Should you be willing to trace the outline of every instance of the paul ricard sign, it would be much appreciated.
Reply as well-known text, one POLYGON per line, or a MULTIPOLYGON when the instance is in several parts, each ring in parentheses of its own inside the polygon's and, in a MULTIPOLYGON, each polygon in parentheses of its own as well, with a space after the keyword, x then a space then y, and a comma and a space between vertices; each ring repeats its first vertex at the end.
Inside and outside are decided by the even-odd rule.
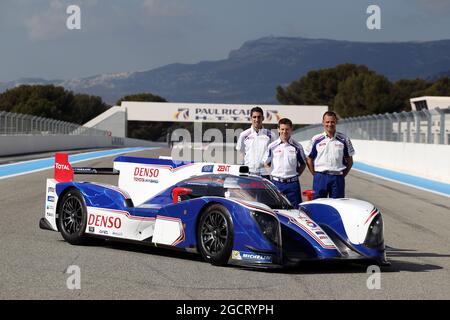
POLYGON ((282 118, 289 118, 295 124, 312 124, 321 122, 323 113, 329 110, 327 106, 280 105, 216 104, 171 103, 147 102, 133 102, 123 101, 121 105, 127 109, 127 119, 130 121, 152 121, 175 122, 202 122, 225 123, 250 123, 250 112, 253 107, 260 107, 264 112, 264 123, 275 124, 282 118))

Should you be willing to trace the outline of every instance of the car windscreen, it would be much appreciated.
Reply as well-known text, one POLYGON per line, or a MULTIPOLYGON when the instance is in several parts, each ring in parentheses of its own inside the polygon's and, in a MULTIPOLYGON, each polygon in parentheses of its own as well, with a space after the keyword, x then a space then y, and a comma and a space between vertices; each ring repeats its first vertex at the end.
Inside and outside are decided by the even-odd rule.
POLYGON ((293 207, 286 197, 278 191, 275 186, 270 183, 263 180, 247 180, 240 178, 227 178, 224 183, 225 193, 225 197, 229 198, 233 198, 256 202, 264 203, 272 209, 292 209, 293 207))

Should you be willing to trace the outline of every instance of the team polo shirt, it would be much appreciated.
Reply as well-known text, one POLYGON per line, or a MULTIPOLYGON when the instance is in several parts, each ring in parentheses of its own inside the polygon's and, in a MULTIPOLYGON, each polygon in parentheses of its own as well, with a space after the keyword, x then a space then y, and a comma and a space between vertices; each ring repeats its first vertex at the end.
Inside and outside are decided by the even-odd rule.
POLYGON ((253 126, 248 129, 242 132, 239 137, 236 146, 236 150, 240 151, 244 153, 244 164, 249 167, 250 173, 254 174, 263 175, 267 174, 266 170, 263 165, 263 158, 267 152, 267 148, 269 144, 272 140, 272 134, 270 130, 263 128, 261 128, 257 133, 253 126))
POLYGON ((306 163, 305 154, 302 145, 291 137, 286 143, 283 143, 280 138, 271 143, 268 147, 268 151, 266 155, 265 164, 271 164, 272 168, 271 175, 275 177, 286 179, 291 177, 298 176, 298 167, 306 163))
POLYGON ((308 157, 314 159, 314 168, 316 172, 330 171, 341 172, 346 169, 346 163, 345 158, 353 156, 355 152, 350 140, 347 136, 337 131, 334 136, 330 137, 324 132, 313 137, 311 141, 311 150, 308 157))

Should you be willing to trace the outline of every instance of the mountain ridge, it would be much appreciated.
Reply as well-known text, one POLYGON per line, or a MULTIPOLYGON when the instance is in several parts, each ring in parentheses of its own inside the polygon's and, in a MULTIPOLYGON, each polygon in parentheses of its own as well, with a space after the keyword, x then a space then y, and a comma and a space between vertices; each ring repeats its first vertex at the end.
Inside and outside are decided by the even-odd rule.
POLYGON ((446 74, 450 67, 450 40, 393 42, 360 42, 344 40, 322 39, 312 39, 300 37, 278 37, 270 36, 244 42, 240 48, 231 50, 225 59, 210 61, 203 61, 193 64, 174 63, 144 71, 110 73, 64 80, 48 80, 36 78, 26 78, 0 84, 0 91, 23 83, 60 85, 75 92, 99 95, 107 102, 113 105, 121 96, 142 92, 150 92, 166 98, 172 102, 223 103, 245 103, 272 104, 276 103, 276 86, 280 85, 285 86, 303 76, 309 71, 334 67, 339 64, 345 63, 364 64, 372 70, 385 76, 392 81, 417 78, 433 79, 440 74, 446 74))

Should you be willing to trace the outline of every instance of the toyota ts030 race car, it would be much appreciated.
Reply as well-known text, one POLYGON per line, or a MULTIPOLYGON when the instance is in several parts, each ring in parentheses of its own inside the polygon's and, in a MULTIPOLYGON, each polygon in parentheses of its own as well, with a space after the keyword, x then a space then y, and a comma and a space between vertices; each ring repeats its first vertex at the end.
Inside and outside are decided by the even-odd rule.
POLYGON ((200 253, 204 259, 214 265, 232 264, 245 266, 274 267, 295 265, 305 260, 347 260, 382 264, 386 263, 382 216, 379 210, 368 202, 352 199, 320 199, 304 202, 295 209, 270 181, 260 177, 249 175, 247 166, 210 163, 181 162, 168 159, 155 159, 121 156, 115 159, 113 168, 71 168, 67 154, 55 154, 55 178, 47 179, 45 213, 39 224, 42 229, 58 231, 67 242, 76 245, 84 244, 95 238, 139 243, 200 253), (118 187, 94 182, 73 182, 73 173, 106 173, 119 174, 118 187))

